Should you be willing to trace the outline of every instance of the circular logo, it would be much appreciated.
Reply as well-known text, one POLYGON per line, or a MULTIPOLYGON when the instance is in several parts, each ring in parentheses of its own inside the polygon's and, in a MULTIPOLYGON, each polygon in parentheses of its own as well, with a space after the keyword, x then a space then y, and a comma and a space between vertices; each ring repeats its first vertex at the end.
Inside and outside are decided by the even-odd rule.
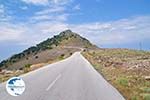
POLYGON ((13 96, 18 96, 22 94, 24 92, 25 88, 25 84, 23 80, 19 77, 12 77, 14 78, 10 78, 7 82, 6 85, 6 89, 9 94, 13 96))

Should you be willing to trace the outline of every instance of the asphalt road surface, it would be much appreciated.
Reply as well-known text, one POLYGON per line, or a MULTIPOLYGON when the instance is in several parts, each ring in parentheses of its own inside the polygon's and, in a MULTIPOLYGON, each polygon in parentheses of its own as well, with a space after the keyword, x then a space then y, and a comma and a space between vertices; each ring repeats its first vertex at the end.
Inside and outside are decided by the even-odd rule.
POLYGON ((123 96, 113 87, 105 80, 79 52, 76 52, 70 57, 66 59, 56 63, 48 65, 39 69, 26 74, 21 76, 25 82, 26 86, 25 92, 22 95, 15 97, 12 96, 7 93, 5 87, 5 83, 0 84, 0 100, 125 100, 123 96))

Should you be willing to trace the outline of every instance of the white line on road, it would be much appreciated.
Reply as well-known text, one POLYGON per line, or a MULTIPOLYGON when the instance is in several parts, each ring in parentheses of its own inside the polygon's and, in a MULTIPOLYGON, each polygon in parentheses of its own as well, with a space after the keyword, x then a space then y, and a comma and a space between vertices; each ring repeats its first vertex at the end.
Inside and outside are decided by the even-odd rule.
POLYGON ((51 87, 52 89, 52 87, 61 76, 61 74, 59 74, 53 82, 47 87, 46 91, 48 91, 51 87))

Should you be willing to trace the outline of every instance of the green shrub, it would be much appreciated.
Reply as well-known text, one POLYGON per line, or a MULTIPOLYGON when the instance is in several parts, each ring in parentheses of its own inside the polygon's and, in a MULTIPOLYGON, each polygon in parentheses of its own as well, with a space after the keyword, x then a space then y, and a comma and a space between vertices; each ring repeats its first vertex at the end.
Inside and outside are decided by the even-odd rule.
POLYGON ((72 55, 72 53, 69 54, 72 55))
POLYGON ((119 80, 118 78, 118 83, 123 86, 128 86, 128 79, 124 78, 120 78, 119 80))
POLYGON ((26 64, 24 67, 24 71, 25 73, 30 71, 31 64, 26 64))
POLYGON ((137 96, 134 96, 130 99, 133 100, 139 100, 137 96))
POLYGON ((66 54, 61 54, 61 57, 64 57, 65 55, 66 54))
POLYGON ((38 59, 40 57, 36 56, 35 55, 35 59, 38 59))
POLYGON ((144 100, 150 100, 150 94, 146 94, 145 96, 144 94, 144 100))
POLYGON ((59 58, 60 60, 64 59, 65 54, 61 54, 59 58))
POLYGON ((30 68, 31 66, 31 64, 27 64, 26 63, 25 68, 30 68))
POLYGON ((146 87, 145 87, 141 89, 143 92, 150 93, 150 88, 146 87))

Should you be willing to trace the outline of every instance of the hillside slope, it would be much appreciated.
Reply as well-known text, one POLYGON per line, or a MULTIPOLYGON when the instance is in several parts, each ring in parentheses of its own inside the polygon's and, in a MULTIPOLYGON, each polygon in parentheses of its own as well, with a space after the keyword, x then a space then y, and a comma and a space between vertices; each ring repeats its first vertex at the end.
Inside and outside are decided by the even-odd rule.
POLYGON ((127 100, 150 100, 150 52, 148 51, 144 51, 125 49, 106 49, 102 48, 104 49, 95 50, 91 50, 84 52, 83 53, 84 56, 91 62, 96 70, 104 76, 113 86, 119 90, 126 99, 127 100))
POLYGON ((34 64, 41 63, 50 61, 51 60, 59 58, 59 57, 71 54, 76 51, 81 50, 77 48, 96 48, 96 46, 92 45, 88 40, 82 37, 76 33, 75 33, 70 30, 67 30, 62 32, 58 35, 55 35, 55 36, 44 41, 40 43, 35 46, 33 46, 29 48, 18 54, 16 54, 9 58, 5 60, 0 63, 0 68, 3 69, 7 69, 12 70, 21 69, 26 66, 24 65, 31 64, 31 65, 34 64), (67 47, 76 47, 74 48, 65 48, 67 47))

